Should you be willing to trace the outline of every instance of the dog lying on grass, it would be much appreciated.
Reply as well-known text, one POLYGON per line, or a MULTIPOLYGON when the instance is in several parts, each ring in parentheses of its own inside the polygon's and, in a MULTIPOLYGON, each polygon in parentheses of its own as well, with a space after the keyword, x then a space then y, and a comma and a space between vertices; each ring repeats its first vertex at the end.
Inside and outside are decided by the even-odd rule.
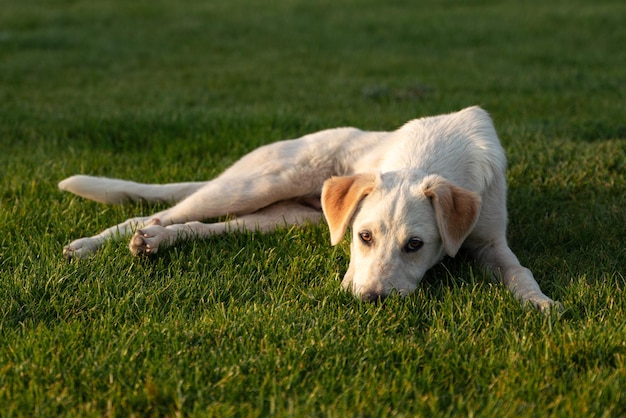
POLYGON ((507 244, 506 235, 507 218, 505 169, 506 159, 490 117, 479 107, 471 107, 455 113, 413 120, 393 132, 367 132, 352 128, 335 128, 263 146, 246 155, 214 180, 157 185, 81 175, 72 176, 59 183, 59 188, 102 203, 121 203, 127 201, 174 201, 176 205, 150 216, 129 219, 94 236, 73 241, 62 250, 67 258, 83 257, 95 251, 107 240, 131 235, 130 250, 135 255, 152 254, 179 241, 201 238, 243 229, 269 232, 280 226, 327 221, 332 245, 339 243, 349 228, 352 235, 350 263, 341 285, 364 300, 376 300, 392 294, 407 295, 415 290, 425 273, 445 255, 454 257, 462 246, 506 285, 522 303, 529 303, 542 310, 548 310, 556 303, 542 293, 530 270, 522 266, 507 244), (226 215, 235 216, 230 221, 213 223, 199 222, 226 215))

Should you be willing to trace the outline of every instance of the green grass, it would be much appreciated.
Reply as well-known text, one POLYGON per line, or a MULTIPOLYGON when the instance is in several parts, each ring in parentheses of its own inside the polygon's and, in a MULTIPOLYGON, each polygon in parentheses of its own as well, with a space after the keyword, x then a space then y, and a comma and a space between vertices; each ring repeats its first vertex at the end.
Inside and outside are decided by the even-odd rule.
POLYGON ((0 348, 0 415, 5 416, 465 416, 618 416, 626 413, 626 278, 626 75, 626 4, 622 1, 355 1, 121 1, 0 1, 0 348), (105 206, 58 192, 56 182, 77 172, 155 182, 205 179, 214 176, 247 151, 265 143, 343 124, 369 129, 393 129, 411 118, 456 110, 477 103, 491 112, 509 157, 509 242, 523 263, 532 269, 545 292, 565 305, 563 314, 546 316, 520 306, 504 287, 490 280, 470 259, 446 260, 430 272, 415 295, 378 304, 360 303, 339 288, 349 257, 348 243, 331 248, 325 226, 284 230, 271 235, 239 234, 178 246, 152 259, 131 258, 125 243, 110 243, 94 258, 68 263, 61 257, 62 245, 137 214, 158 209, 144 205, 105 206))

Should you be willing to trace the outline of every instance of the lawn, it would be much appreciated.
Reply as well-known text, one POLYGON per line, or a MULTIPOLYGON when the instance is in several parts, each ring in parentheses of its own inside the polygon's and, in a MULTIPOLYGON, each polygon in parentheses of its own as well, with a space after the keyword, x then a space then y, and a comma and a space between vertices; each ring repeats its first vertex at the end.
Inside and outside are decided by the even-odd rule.
POLYGON ((620 0, 441 1, 303 0, 156 1, 0 0, 0 331, 0 416, 483 416, 487 417, 618 416, 626 414, 626 210, 626 3, 620 0), (394 129, 412 118, 454 111, 476 103, 490 111, 509 159, 509 242, 523 264, 531 268, 545 293, 564 304, 564 312, 544 315, 521 305, 468 258, 446 259, 432 270, 415 295, 378 304, 360 303, 339 287, 349 259, 348 242, 331 247, 326 225, 286 229, 269 235, 235 234, 177 246, 153 258, 132 258, 125 243, 109 243, 93 257, 68 263, 62 256, 63 245, 135 215, 160 209, 149 205, 105 206, 58 191, 57 182, 77 172, 154 182, 208 179, 256 146, 330 127, 349 125, 367 129, 394 129))

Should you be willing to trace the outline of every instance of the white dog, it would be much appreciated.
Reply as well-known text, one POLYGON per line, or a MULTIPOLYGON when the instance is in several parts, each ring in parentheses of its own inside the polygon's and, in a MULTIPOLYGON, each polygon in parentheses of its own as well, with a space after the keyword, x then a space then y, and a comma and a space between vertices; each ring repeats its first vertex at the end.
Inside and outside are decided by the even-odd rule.
POLYGON ((484 266, 500 278, 519 300, 547 311, 555 303, 542 293, 531 272, 521 265, 506 241, 507 213, 506 209, 505 156, 490 118, 481 108, 472 107, 453 114, 417 119, 392 132, 366 132, 352 128, 337 128, 263 146, 245 156, 212 181, 151 185, 112 179, 79 175, 63 180, 59 188, 103 203, 119 203, 130 200, 178 202, 173 207, 150 216, 133 218, 91 237, 75 240, 63 249, 67 258, 82 257, 94 251, 107 240, 134 233, 129 247, 133 254, 152 254, 176 241, 200 238, 240 229, 271 231, 281 226, 322 221, 324 215, 329 226, 332 245, 339 243, 350 225, 352 231, 351 258, 342 285, 364 300, 374 300, 395 293, 406 296, 415 290, 425 273, 445 255, 455 256, 462 245, 484 266), (198 222, 226 215, 237 217, 228 221, 208 224, 198 222))

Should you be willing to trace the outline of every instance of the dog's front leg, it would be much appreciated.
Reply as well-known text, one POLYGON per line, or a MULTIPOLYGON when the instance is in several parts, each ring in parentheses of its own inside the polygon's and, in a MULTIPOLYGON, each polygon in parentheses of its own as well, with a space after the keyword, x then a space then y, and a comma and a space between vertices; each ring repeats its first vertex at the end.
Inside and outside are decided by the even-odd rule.
POLYGON ((149 217, 138 217, 129 219, 117 225, 108 228, 96 235, 75 240, 63 247, 63 254, 66 259, 84 258, 98 250, 106 241, 113 240, 117 240, 126 237, 131 234, 138 228, 140 228, 153 219, 162 215, 162 212, 149 217))
POLYGON ((517 298, 524 304, 529 303, 541 311, 548 312, 554 309, 562 310, 563 308, 561 304, 552 300, 542 292, 531 271, 527 268, 522 266, 518 259, 509 247, 505 240, 499 240, 484 245, 474 250, 477 260, 495 274, 513 294, 517 298))
POLYGON ((270 232, 282 226, 296 225, 306 223, 318 224, 322 219, 321 212, 315 208, 291 201, 285 201, 271 205, 251 214, 241 216, 224 222, 210 223, 202 223, 196 221, 165 226, 157 219, 136 231, 129 244, 130 251, 135 255, 149 255, 156 254, 159 249, 170 246, 176 242, 205 238, 224 233, 238 231, 256 231, 264 233, 270 232))
POLYGON ((561 304, 552 300, 542 292, 531 271, 527 268, 520 265, 511 265, 502 270, 501 274, 503 282, 512 293, 524 304, 529 303, 541 311, 548 312, 556 307, 560 310, 562 309, 561 304))
POLYGON ((129 248, 132 254, 136 256, 145 255, 154 255, 161 249, 167 248, 177 242, 208 237, 225 232, 230 222, 224 222, 207 224, 196 221, 166 226, 162 225, 159 219, 154 220, 135 232, 129 243, 129 248))

